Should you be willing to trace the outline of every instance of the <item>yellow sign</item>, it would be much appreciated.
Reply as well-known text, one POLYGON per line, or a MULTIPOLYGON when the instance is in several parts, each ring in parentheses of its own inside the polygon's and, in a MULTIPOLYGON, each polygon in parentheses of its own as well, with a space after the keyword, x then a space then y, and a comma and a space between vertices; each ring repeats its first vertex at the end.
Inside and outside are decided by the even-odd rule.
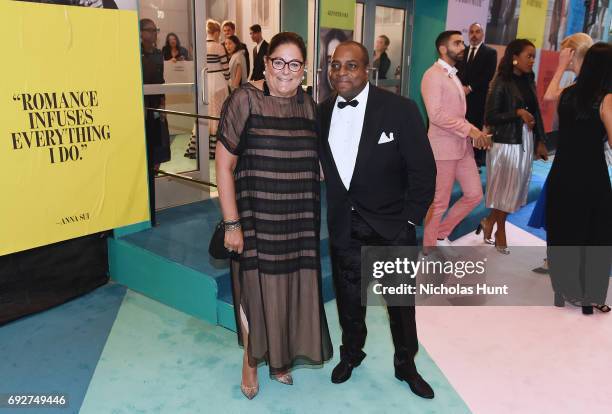
POLYGON ((320 27, 329 28, 334 28, 346 30, 354 30, 354 25, 356 1, 354 0, 322 0, 320 4, 320 27))
POLYGON ((122 226, 148 220, 148 200, 138 24, 136 11, 121 11, 7 1, 0 3, 0 12, 3 22, 0 26, 0 37, 11 46, 10 59, 4 60, 0 85, 0 163, 2 170, 0 177, 0 255, 11 253, 122 226))
POLYGON ((530 40, 537 48, 541 48, 543 44, 544 31, 545 27, 548 0, 522 0, 520 4, 520 9, 517 32, 517 38, 522 38, 530 40))

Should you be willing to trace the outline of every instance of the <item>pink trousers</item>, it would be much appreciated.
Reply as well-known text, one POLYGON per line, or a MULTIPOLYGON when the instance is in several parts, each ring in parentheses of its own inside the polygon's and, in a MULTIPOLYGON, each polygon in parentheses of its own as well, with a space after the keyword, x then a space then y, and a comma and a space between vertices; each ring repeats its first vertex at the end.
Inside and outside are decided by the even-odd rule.
POLYGON ((453 230, 482 200, 483 194, 481 180, 475 163, 472 145, 467 145, 463 158, 456 160, 436 160, 437 174, 434 200, 428 211, 425 221, 423 246, 436 246, 437 239, 445 239, 453 230), (455 202, 444 219, 442 218, 448 207, 455 179, 459 184, 463 193, 461 198, 455 202))

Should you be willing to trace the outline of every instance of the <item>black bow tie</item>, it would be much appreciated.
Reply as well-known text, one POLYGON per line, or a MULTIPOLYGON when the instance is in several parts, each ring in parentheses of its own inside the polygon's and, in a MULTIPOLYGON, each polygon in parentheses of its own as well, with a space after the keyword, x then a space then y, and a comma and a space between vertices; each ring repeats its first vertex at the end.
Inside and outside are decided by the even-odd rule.
POLYGON ((339 109, 342 109, 346 107, 347 106, 358 107, 356 106, 360 103, 356 100, 352 100, 350 101, 338 102, 337 105, 339 109))

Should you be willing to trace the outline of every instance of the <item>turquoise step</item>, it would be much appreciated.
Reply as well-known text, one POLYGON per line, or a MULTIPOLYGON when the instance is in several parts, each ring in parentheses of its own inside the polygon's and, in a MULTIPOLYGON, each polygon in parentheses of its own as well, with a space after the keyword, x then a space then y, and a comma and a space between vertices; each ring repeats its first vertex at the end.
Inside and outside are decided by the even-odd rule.
MULTIPOLYGON (((217 198, 168 209, 158 213, 159 227, 145 229, 131 234, 116 232, 115 238, 109 239, 109 260, 111 277, 118 282, 161 302, 194 316, 220 325, 232 330, 236 329, 234 318, 229 271, 226 261, 220 261, 210 258, 207 251, 210 238, 220 217, 217 198)), ((326 218, 326 207, 323 201, 322 207, 321 240, 322 286, 323 301, 327 302, 334 299, 326 218)), ((474 230, 482 217, 488 212, 483 202, 456 228, 450 237, 452 241, 474 230)), ((529 202, 537 199, 551 163, 534 162, 534 171, 530 185, 528 197, 529 202)), ((460 188, 456 184, 451 197, 451 204, 461 195, 460 188)), ((423 229, 420 225, 417 229, 417 238, 421 241, 423 229)), ((484 172, 481 177, 483 189, 487 181, 484 172)), ((325 200, 325 188, 323 187, 321 200, 325 200)))

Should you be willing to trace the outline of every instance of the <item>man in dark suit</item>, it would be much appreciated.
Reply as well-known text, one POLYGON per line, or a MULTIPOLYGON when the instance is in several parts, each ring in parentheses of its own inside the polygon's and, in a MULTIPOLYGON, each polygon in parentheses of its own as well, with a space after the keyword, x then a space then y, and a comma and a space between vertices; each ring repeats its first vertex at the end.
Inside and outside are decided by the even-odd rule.
POLYGON ((253 70, 250 79, 254 81, 264 79, 264 74, 263 74, 265 65, 264 58, 266 56, 268 48, 268 44, 263 38, 261 30, 261 27, 258 23, 250 27, 250 35, 252 40, 256 45, 253 50, 253 70))
MULTIPOLYGON (((388 246, 416 246, 415 225, 420 224, 434 196, 436 171, 435 161, 420 114, 414 102, 368 84, 367 68, 369 61, 367 49, 357 42, 347 41, 338 45, 332 57, 329 72, 332 85, 337 92, 318 106, 318 123, 321 136, 319 152, 327 187, 328 219, 333 276, 340 323, 342 330, 341 362, 332 371, 332 382, 341 383, 349 379, 353 369, 359 365, 366 356, 363 350, 367 332, 365 321, 366 308, 361 301, 361 247, 369 245, 388 246)), ((434 392, 417 371, 414 360, 418 347, 414 306, 388 306, 392 337, 395 348, 394 362, 396 378, 407 382, 414 393, 425 398, 433 398, 434 392)))
MULTIPOLYGON (((469 36, 470 44, 466 49, 464 55, 464 60, 457 63, 458 75, 463 85, 466 96, 467 106, 466 119, 473 125, 481 131, 483 127, 484 110, 489 84, 495 73, 497 64, 497 51, 483 43, 484 35, 482 27, 479 23, 473 23, 469 29, 469 36)), ((475 148, 475 158, 478 168, 485 165, 486 150, 478 149, 475 148)))

